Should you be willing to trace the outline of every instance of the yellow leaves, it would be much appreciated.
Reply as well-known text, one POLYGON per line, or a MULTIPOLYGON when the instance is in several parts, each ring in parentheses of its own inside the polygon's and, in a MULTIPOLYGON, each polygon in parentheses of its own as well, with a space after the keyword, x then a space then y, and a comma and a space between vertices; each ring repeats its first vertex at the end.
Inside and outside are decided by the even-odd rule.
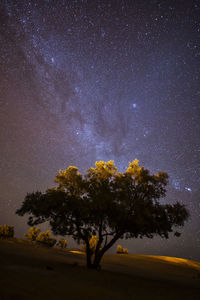
POLYGON ((10 226, 5 224, 4 225, 0 225, 0 237, 7 238, 13 237, 14 235, 14 226, 10 226))
POLYGON ((67 188, 70 193, 71 191, 71 194, 78 194, 82 180, 82 175, 78 172, 78 168, 74 166, 70 166, 65 170, 59 170, 58 174, 55 179, 55 183, 59 183, 59 187, 60 189, 64 189, 67 188))
POLYGON ((128 249, 127 248, 123 248, 120 244, 119 246, 118 244, 116 252, 118 254, 128 254, 128 249))
POLYGON ((67 246, 67 240, 63 238, 61 238, 58 243, 58 246, 61 248, 66 248, 67 246))
POLYGON ((107 162, 101 161, 97 161, 95 164, 95 168, 90 168, 87 175, 90 177, 98 177, 100 179, 107 179, 111 177, 115 174, 117 173, 117 167, 115 167, 114 162, 115 161, 111 160, 107 162))
POLYGON ((97 185, 101 183, 102 181, 107 180, 117 180, 121 181, 122 178, 127 175, 132 179, 134 184, 137 184, 143 182, 148 182, 150 177, 157 181, 161 181, 163 183, 167 182, 167 175, 163 172, 159 172, 158 174, 150 176, 148 169, 144 169, 144 167, 139 165, 139 159, 135 159, 131 162, 129 162, 129 166, 124 173, 120 173, 115 165, 113 160, 109 160, 108 162, 102 161, 96 161, 95 166, 88 169, 86 175, 84 176, 80 174, 76 166, 70 166, 65 170, 59 170, 58 174, 55 179, 55 182, 59 183, 59 188, 64 190, 67 189, 69 193, 78 196, 85 193, 85 184, 90 181, 96 182, 97 185))
POLYGON ((139 164, 139 160, 137 159, 136 159, 131 163, 130 161, 129 165, 137 166, 138 168, 139 164))
POLYGON ((101 161, 97 161, 95 164, 96 168, 93 168, 96 172, 104 174, 104 175, 107 174, 113 175, 114 174, 117 172, 117 168, 114 166, 114 162, 115 161, 111 160, 107 162, 101 161))
POLYGON ((51 232, 48 230, 44 232, 42 232, 37 236, 36 241, 36 242, 46 245, 50 247, 52 247, 56 244, 56 240, 55 238, 51 238, 51 232))
POLYGON ((25 238, 31 241, 36 241, 38 243, 44 244, 52 247, 53 246, 55 245, 57 239, 51 238, 51 234, 50 230, 44 231, 46 232, 41 232, 40 228, 35 226, 33 226, 29 228, 28 234, 24 234, 25 238))
POLYGON ((35 241, 38 235, 41 231, 39 227, 33 226, 29 228, 28 234, 24 234, 24 236, 27 240, 34 241, 35 241))
POLYGON ((74 166, 70 166, 65 170, 59 170, 58 174, 55 179, 55 182, 58 183, 63 184, 67 181, 69 181, 73 180, 77 177, 79 177, 82 175, 78 172, 78 168, 74 166))
MULTIPOLYGON (((97 236, 95 235, 91 235, 89 242, 90 248, 93 254, 95 252, 98 241, 99 240, 97 236)), ((86 251, 86 245, 84 242, 83 247, 83 251, 86 251)))
POLYGON ((96 235, 92 235, 89 242, 90 244, 90 248, 94 253, 95 250, 99 239, 98 238, 96 235))
MULTIPOLYGON (((98 179, 98 181, 104 180, 105 179, 106 180, 113 177, 119 178, 119 179, 124 176, 124 173, 120 173, 115 165, 113 160, 109 160, 108 162, 100 161, 96 161, 95 166, 88 169, 87 173, 85 177, 87 179, 98 179)), ((70 166, 65 170, 59 170, 59 172, 55 179, 55 182, 60 184, 60 188, 64 187, 70 189, 70 187, 74 187, 74 189, 78 187, 83 179, 82 175, 78 172, 78 168, 74 166, 70 166)), ((139 176, 141 176, 142 172, 144 169, 143 167, 139 166, 139 161, 140 160, 136 159, 129 163, 129 166, 125 172, 127 174, 129 174, 139 180, 139 176)))
POLYGON ((120 179, 124 177, 124 173, 120 172, 119 171, 116 175, 115 173, 115 178, 118 179, 120 179))
POLYGON ((136 159, 134 160, 132 161, 134 162, 129 162, 129 166, 126 171, 126 173, 131 175, 134 176, 139 176, 142 171, 143 171, 143 167, 140 167, 139 165, 139 161, 140 160, 136 159))
POLYGON ((38 241, 45 240, 49 239, 51 235, 51 234, 50 230, 46 230, 48 231, 42 232, 40 233, 37 238, 38 241))

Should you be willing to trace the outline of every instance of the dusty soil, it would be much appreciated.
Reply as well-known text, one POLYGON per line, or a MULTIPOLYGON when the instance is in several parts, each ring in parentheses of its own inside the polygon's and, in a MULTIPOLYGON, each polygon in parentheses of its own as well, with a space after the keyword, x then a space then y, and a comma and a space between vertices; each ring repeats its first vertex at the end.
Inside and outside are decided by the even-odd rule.
POLYGON ((134 299, 138 300, 143 299, 153 300, 170 299, 183 300, 185 299, 200 300, 200 263, 176 258, 140 255, 105 255, 102 264, 102 270, 99 272, 92 270, 87 270, 85 266, 85 254, 73 253, 68 250, 53 249, 45 248, 17 239, 15 240, 0 240, 0 300, 47 299, 88 299, 129 300, 134 299))

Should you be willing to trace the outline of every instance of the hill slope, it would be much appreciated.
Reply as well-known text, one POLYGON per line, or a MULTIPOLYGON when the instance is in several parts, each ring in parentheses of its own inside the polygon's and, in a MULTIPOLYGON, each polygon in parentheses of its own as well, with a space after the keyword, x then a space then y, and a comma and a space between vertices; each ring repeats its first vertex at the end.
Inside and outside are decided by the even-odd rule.
POLYGON ((85 269, 85 258, 84 254, 73 253, 66 250, 53 249, 49 249, 30 244, 19 240, 8 241, 0 240, 0 300, 6 300, 11 299, 15 300, 30 299, 98 299, 134 299, 138 300, 143 299, 150 299, 154 300, 159 299, 191 299, 195 300, 200 299, 200 263, 182 259, 165 257, 140 255, 105 255, 102 264, 102 272, 85 269))

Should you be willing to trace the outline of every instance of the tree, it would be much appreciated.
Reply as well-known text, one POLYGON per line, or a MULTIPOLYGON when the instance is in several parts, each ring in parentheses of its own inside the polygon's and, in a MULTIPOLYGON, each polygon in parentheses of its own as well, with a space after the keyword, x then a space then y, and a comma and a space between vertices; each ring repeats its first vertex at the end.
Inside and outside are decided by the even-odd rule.
POLYGON ((55 179, 58 187, 47 189, 45 193, 39 192, 34 192, 27 195, 21 207, 16 213, 22 216, 29 213, 28 224, 32 226, 48 221, 54 234, 65 235, 72 236, 78 243, 83 242, 86 246, 86 251, 87 267, 97 269, 104 254, 118 239, 125 238, 140 238, 144 237, 153 238, 156 234, 166 239, 172 231, 177 236, 181 235, 175 229, 179 226, 183 226, 189 215, 187 209, 178 202, 172 205, 159 203, 159 199, 166 195, 166 187, 168 180, 168 175, 164 172, 158 172, 158 174, 150 175, 150 171, 139 165, 138 160, 134 160, 124 173, 119 172, 112 161, 105 162, 101 161, 95 163, 95 167, 90 167, 84 176, 80 174, 77 167, 70 166, 65 170, 60 170, 55 179), (95 252, 90 247, 90 240, 92 235, 97 236, 97 242, 95 252))

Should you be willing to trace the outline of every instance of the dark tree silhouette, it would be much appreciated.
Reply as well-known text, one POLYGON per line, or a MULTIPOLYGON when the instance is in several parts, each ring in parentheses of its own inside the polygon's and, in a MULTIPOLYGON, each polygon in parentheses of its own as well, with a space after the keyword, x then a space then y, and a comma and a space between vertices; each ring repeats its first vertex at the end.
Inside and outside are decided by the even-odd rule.
POLYGON ((28 193, 21 207, 15 212, 21 216, 29 214, 28 224, 32 226, 38 224, 48 221, 54 234, 65 235, 72 236, 78 243, 83 242, 86 247, 87 268, 99 268, 102 257, 107 250, 120 238, 131 238, 144 237, 153 238, 156 234, 166 239, 171 231, 177 236, 181 234, 173 229, 179 226, 183 226, 189 215, 187 209, 178 202, 172 205, 164 204, 159 204, 159 199, 165 196, 168 179, 167 173, 163 172, 154 175, 150 175, 149 170, 145 169, 139 165, 138 160, 134 160, 129 166, 127 170, 123 173, 118 172, 112 160, 106 163, 102 161, 96 162, 95 167, 89 169, 84 176, 79 173, 76 167, 70 166, 65 170, 60 170, 54 181, 60 185, 58 187, 49 189, 44 193, 38 192, 28 193), (97 235, 98 241, 94 252, 90 248, 90 239, 92 235, 97 235))

